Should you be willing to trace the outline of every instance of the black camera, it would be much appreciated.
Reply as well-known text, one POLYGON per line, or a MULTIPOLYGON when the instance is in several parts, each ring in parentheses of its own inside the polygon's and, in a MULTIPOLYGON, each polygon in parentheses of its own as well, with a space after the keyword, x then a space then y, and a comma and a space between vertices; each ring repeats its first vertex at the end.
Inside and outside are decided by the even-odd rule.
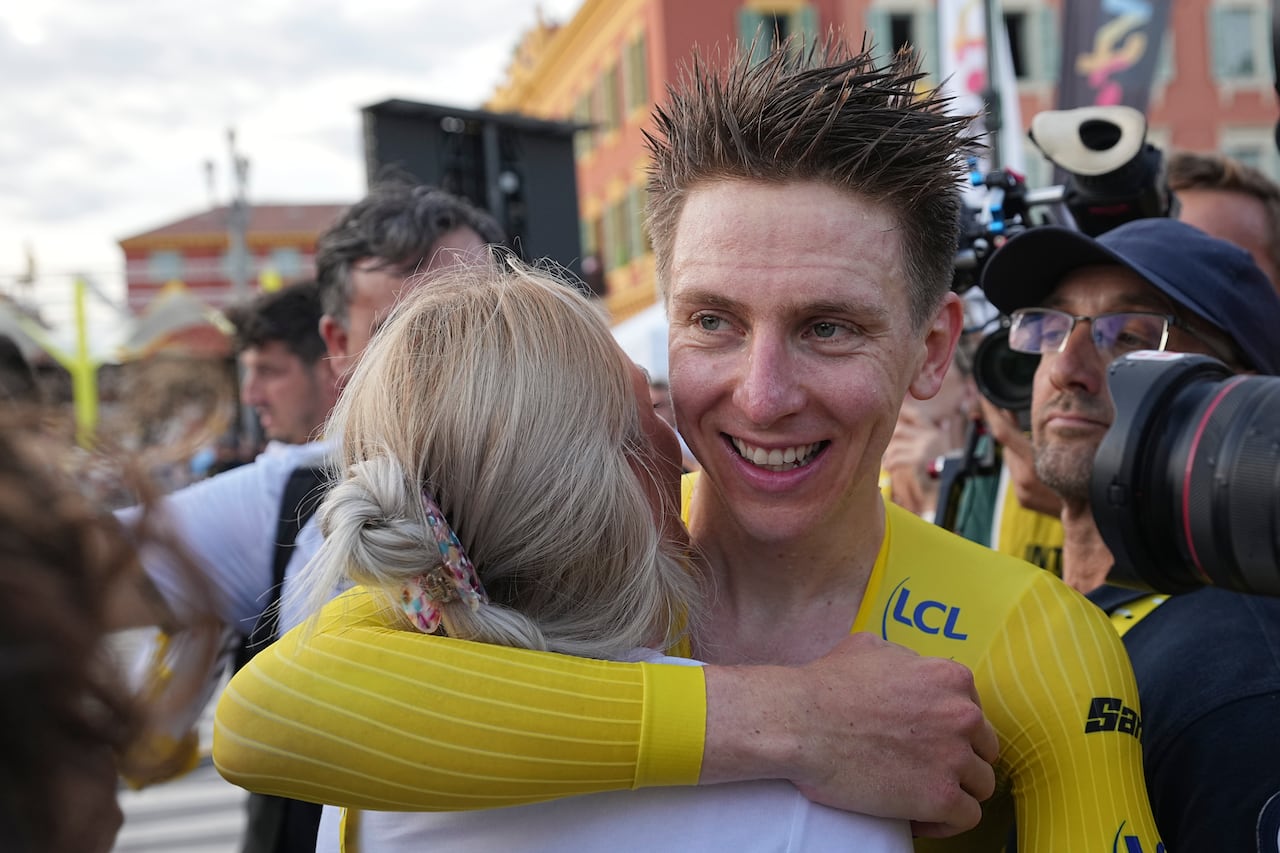
POLYGON ((1007 318, 1002 318, 1000 327, 985 336, 974 351, 973 362, 973 374, 976 385, 985 398, 998 407, 1015 413, 1023 430, 1030 429, 1029 417, 1034 375, 1041 357, 1012 350, 1008 345, 1009 325, 1007 318))
POLYGON ((1164 179, 1162 152, 1146 140, 1146 118, 1140 111, 1124 106, 1092 106, 1060 111, 1046 111, 1034 116, 1029 136, 1049 161, 1066 175, 1063 187, 1063 200, 1078 230, 1093 237, 1135 219, 1176 216, 1177 200, 1164 179))
POLYGON ((1108 381, 1117 416, 1097 452, 1091 482, 1091 500, 1097 527, 1115 559, 1109 582, 1175 594, 1210 585, 1245 593, 1280 596, 1280 377, 1235 375, 1222 363, 1206 356, 1160 352, 1139 352, 1118 359, 1108 368, 1108 381))

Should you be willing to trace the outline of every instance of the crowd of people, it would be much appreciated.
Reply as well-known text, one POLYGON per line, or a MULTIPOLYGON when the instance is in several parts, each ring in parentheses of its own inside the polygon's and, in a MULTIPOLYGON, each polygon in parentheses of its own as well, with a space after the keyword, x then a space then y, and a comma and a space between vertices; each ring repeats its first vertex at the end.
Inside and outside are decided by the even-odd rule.
POLYGON ((7 750, 3 806, 17 851, 109 850, 119 821, 115 780, 157 785, 191 767, 192 727, 227 671, 236 673, 218 699, 213 758, 223 777, 251 791, 245 852, 453 849, 1068 850, 1280 851, 1280 740, 1269 725, 1280 705, 1280 599, 1210 588, 1168 597, 1115 586, 1090 491, 1094 455, 1116 416, 1106 377, 1112 360, 1140 350, 1209 354, 1238 374, 1280 375, 1280 186, 1219 154, 1173 152, 1167 168, 1177 216, 1134 220, 1093 238, 1064 226, 1033 227, 999 247, 981 272, 980 292, 1008 321, 1009 348, 1038 358, 1028 419, 985 401, 972 378, 973 337, 953 281, 969 118, 948 113, 938 93, 921 92, 912 56, 881 58, 833 36, 812 50, 698 63, 655 113, 647 201, 657 284, 670 323, 669 375, 649 378, 623 355, 598 304, 559 274, 515 260, 491 215, 444 190, 397 181, 376 184, 318 240, 316 276, 234 310, 242 405, 254 410, 267 444, 253 460, 124 510, 96 508, 27 435, 39 383, 3 346, 0 397, 14 413, 0 432, 0 542, 4 542, 7 750), (972 451, 981 434, 996 466, 986 495, 970 493, 964 537, 941 525, 941 458, 972 451), (154 631, 130 688, 98 651, 106 634, 131 627, 154 631))

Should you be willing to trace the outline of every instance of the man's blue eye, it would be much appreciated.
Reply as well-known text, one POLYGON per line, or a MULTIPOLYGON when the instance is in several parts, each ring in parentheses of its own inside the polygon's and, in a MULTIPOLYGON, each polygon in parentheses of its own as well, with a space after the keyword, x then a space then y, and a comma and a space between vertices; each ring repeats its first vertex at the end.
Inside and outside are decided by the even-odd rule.
POLYGON ((820 338, 829 338, 833 336, 837 333, 839 327, 833 323, 825 322, 820 323, 816 323, 813 327, 814 334, 820 338))
POLYGON ((720 318, 710 315, 704 315, 698 318, 699 327, 704 330, 713 331, 719 328, 720 318))

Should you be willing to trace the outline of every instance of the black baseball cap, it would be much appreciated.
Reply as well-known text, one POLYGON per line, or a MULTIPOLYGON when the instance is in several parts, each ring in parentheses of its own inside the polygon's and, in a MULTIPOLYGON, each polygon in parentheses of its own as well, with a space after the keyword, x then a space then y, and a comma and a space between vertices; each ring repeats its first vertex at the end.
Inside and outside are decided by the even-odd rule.
POLYGON ((1146 218, 1125 223, 1094 238, 1075 230, 1058 226, 1036 226, 1017 235, 991 255, 983 273, 981 286, 987 299, 1006 315, 1017 309, 1041 305, 1067 274, 1088 266, 1116 265, 1131 269, 1181 307, 1225 332, 1258 372, 1280 376, 1280 295, 1246 251, 1177 220, 1166 218, 1146 218))

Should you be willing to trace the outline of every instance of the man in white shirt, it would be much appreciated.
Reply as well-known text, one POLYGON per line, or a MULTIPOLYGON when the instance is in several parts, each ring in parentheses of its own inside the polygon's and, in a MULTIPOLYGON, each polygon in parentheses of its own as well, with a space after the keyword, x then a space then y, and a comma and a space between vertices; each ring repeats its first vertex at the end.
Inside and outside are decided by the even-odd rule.
MULTIPOLYGON (((161 625, 170 636, 192 626, 216 623, 229 645, 238 646, 236 666, 302 619, 286 593, 292 580, 318 549, 323 538, 313 517, 331 444, 323 439, 277 447, 249 463, 166 496, 153 511, 154 520, 180 550, 149 547, 142 552, 141 569, 135 583, 123 583, 110 611, 114 629, 161 625)), ((487 246, 503 242, 500 225, 489 215, 457 197, 434 188, 395 182, 376 186, 319 239, 317 249, 319 332, 329 355, 323 366, 334 389, 316 422, 322 425, 344 380, 356 364, 367 343, 407 288, 418 286, 446 266, 483 257, 487 246)), ((159 646, 170 650, 164 661, 150 649, 144 670, 204 673, 205 689, 170 690, 185 697, 157 724, 170 736, 162 744, 192 746, 184 736, 197 720, 223 665, 210 656, 209 630, 181 632, 179 641, 159 646)), ((245 853, 290 853, 314 850, 318 807, 281 800, 264 813, 253 798, 245 853)), ((297 423, 274 438, 294 440, 310 438, 297 423)), ((122 523, 133 525, 142 517, 142 507, 117 512, 122 523)), ((162 694, 154 687, 143 687, 159 709, 162 694)), ((263 424, 271 430, 288 426, 279 418, 263 424)), ((134 781, 151 781, 146 772, 134 774, 134 781)))

